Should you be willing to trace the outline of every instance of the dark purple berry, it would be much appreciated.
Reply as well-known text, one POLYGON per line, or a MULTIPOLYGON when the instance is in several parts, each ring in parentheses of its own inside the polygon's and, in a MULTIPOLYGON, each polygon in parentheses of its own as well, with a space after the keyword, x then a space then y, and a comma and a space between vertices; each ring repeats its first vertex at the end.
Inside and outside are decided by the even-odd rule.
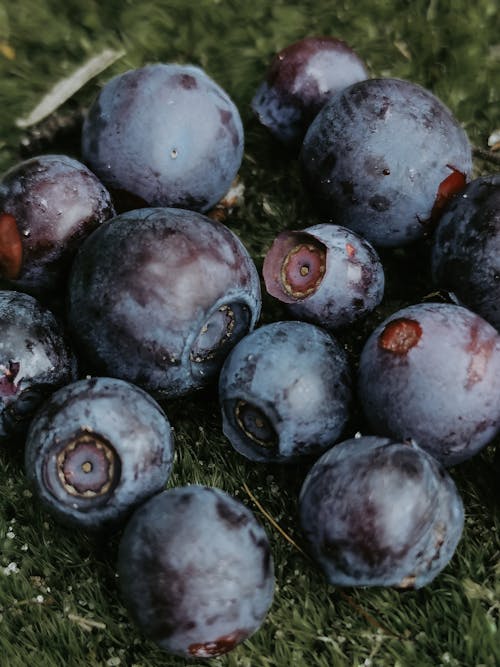
POLYGON ((120 545, 118 569, 123 597, 133 620, 148 638, 170 653, 188 658, 211 658, 227 653, 257 630, 262 623, 272 602, 274 589, 273 563, 267 536, 249 509, 221 490, 194 485, 167 490, 151 499, 136 511, 126 528, 120 545))
POLYGON ((300 521, 312 554, 323 570, 330 584, 341 586, 382 586, 406 589, 420 588, 431 582, 451 560, 462 533, 464 521, 463 503, 452 479, 435 459, 413 443, 396 442, 386 438, 366 436, 345 441, 327 451, 313 466, 305 480, 299 498, 300 521))
POLYGON ((261 327, 245 337, 235 346, 224 363, 219 380, 219 394, 223 419, 223 431, 235 449, 251 460, 282 462, 291 461, 306 455, 317 455, 333 444, 340 436, 350 414, 351 392, 351 376, 346 354, 338 342, 325 331, 310 323, 292 322, 275 322, 261 327))
POLYGON ((382 300, 385 282, 383 267, 376 252, 368 242, 358 235, 346 228, 331 224, 320 224, 298 231, 285 231, 278 235, 264 259, 263 275, 267 291, 286 305, 292 316, 310 321, 332 330, 351 324, 362 318, 376 307, 382 300))
POLYGON ((194 66, 174 64, 154 64, 118 75, 106 84, 91 107, 84 123, 82 134, 82 152, 84 159, 114 194, 120 209, 148 206, 170 206, 205 211, 213 206, 226 194, 241 165, 244 142, 242 123, 237 108, 227 94, 202 70, 194 66))
POLYGON ((43 506, 65 523, 91 530, 102 530, 120 522, 139 504, 164 488, 170 474, 173 458, 173 441, 170 424, 163 410, 147 393, 135 386, 121 380, 106 378, 90 378, 67 385, 56 392, 45 402, 32 421, 26 441, 25 458, 26 474, 43 506))
POLYGON ((388 318, 371 334, 364 347, 360 358, 358 384, 359 400, 369 422, 376 433, 391 436, 402 440, 411 438, 446 466, 455 465, 473 456, 492 440, 500 428, 500 335, 492 326, 479 316, 461 306, 443 303, 423 303, 402 309, 388 318))
POLYGON ((0 277, 5 279, 14 287, 41 297, 63 291, 70 265, 77 248, 85 238, 105 220, 113 216, 114 212, 109 193, 92 172, 77 160, 61 155, 44 155, 21 162, 4 174, 0 183, 0 277))
POLYGON ((286 47, 274 56, 265 79, 258 88, 252 100, 252 107, 262 124, 267 127, 276 138, 285 144, 299 147, 306 131, 314 118, 330 95, 358 81, 368 78, 368 73, 365 65, 359 56, 342 40, 330 37, 307 37, 286 47))
POLYGON ((13 291, 0 291, 0 328, 1 334, 0 357, 0 440, 23 437, 36 409, 54 390, 74 380, 76 375, 76 363, 59 323, 51 312, 30 295, 13 291))
POLYGON ((407 81, 387 78, 366 80, 355 84, 334 95, 320 111, 307 132, 301 152, 301 163, 304 180, 314 200, 324 215, 360 234, 376 246, 402 246, 423 237, 439 217, 446 199, 464 187, 472 169, 471 147, 465 132, 444 104, 421 86, 407 81))
POLYGON ((458 195, 450 201, 442 216, 435 235, 432 256, 432 267, 433 279, 437 285, 451 289, 463 303, 479 314, 500 330, 500 174, 479 178, 473 181, 458 195))
POLYGON ((69 301, 69 322, 75 340, 86 362, 95 374, 117 377, 130 381, 159 396, 168 397, 179 396, 209 384, 218 373, 226 355, 239 339, 253 328, 259 316, 261 306, 259 277, 252 259, 237 236, 225 226, 199 213, 178 209, 157 208, 131 211, 108 221, 86 240, 76 258, 70 278, 69 301))

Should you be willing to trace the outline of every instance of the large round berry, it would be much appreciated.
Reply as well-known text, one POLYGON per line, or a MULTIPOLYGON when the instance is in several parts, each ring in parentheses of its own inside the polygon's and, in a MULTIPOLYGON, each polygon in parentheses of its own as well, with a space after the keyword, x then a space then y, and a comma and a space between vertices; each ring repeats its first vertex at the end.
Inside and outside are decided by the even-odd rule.
POLYGON ((492 440, 500 428, 500 334, 481 317, 461 306, 443 303, 423 303, 400 310, 384 321, 371 335, 364 346, 360 359, 358 385, 359 400, 370 424, 377 433, 403 439, 412 439, 446 465, 454 465, 471 457, 492 440))
POLYGON ((36 409, 54 390, 74 380, 76 375, 76 361, 66 340, 61 326, 52 313, 30 295, 13 291, 0 291, 0 439, 8 439, 24 435, 36 409))
POLYGON ((433 279, 437 285, 451 289, 468 306, 481 315, 500 330, 500 174, 479 178, 471 182, 461 194, 451 200, 443 214, 435 235, 432 256, 432 265, 433 279))
POLYGON ((243 641, 260 627, 272 602, 274 587, 274 573, 271 552, 266 534, 249 509, 232 497, 218 489, 193 485, 169 490, 151 499, 136 511, 124 532, 119 551, 119 575, 123 597, 133 619, 146 636, 171 653, 189 658, 210 658, 226 653, 243 641))
POLYGON ((65 386, 53 394, 37 413, 30 426, 26 442, 25 457, 26 474, 44 507, 65 523, 93 530, 101 530, 122 521, 136 505, 163 489, 169 477, 173 459, 173 441, 170 424, 163 410, 147 393, 135 386, 121 380, 108 378, 89 378, 65 386))
POLYGON ((43 155, 19 163, 4 174, 0 183, 0 276, 16 288, 41 296, 63 290, 70 264, 78 246, 89 233, 105 220, 113 216, 114 212, 109 193, 95 175, 85 166, 76 160, 62 155, 43 155))
POLYGON ((351 396, 351 377, 346 354, 338 342, 322 329, 304 322, 274 322, 259 328, 241 340, 230 353, 223 366, 219 380, 219 391, 223 420, 223 430, 235 449, 250 459, 258 461, 290 461, 305 455, 317 455, 335 442, 339 437, 349 417, 351 396))
POLYGON ((365 316, 379 304, 383 297, 385 281, 384 271, 377 253, 367 241, 347 228, 331 224, 319 224, 299 231, 284 231, 276 237, 264 260, 263 275, 267 291, 273 296, 283 302, 295 317, 310 321, 332 330, 351 324, 365 316))
POLYGON ((365 65, 359 56, 342 40, 331 37, 308 37, 287 46, 274 56, 264 80, 258 88, 252 100, 252 108, 257 115, 260 122, 279 140, 288 145, 299 146, 309 125, 330 95, 358 81, 368 78, 368 73, 365 65))
POLYGON ((117 197, 120 208, 136 208, 139 202, 144 206, 173 206, 203 211, 208 210, 227 192, 241 164, 244 143, 242 123, 237 108, 227 94, 202 70, 194 66, 174 64, 154 64, 118 75, 106 84, 89 110, 82 130, 82 153, 85 161, 117 197))
POLYGON ((333 96, 321 109, 307 132, 301 152, 301 165, 305 183, 322 212, 337 223, 351 228, 378 246, 400 246, 421 238, 429 227, 438 217, 444 202, 451 193, 463 189, 472 169, 471 147, 465 132, 444 104, 421 86, 403 79, 370 79, 354 84, 333 96))
POLYGON ((300 521, 312 554, 324 571, 330 583, 340 586, 389 586, 405 589, 422 587, 434 579, 451 559, 462 533, 464 521, 463 504, 452 479, 435 459, 413 443, 403 443, 385 438, 367 436, 348 440, 330 449, 315 463, 305 479, 299 498, 300 521))
POLYGON ((226 355, 238 340, 254 327, 260 313, 260 287, 258 273, 247 251, 236 235, 222 224, 199 213, 178 209, 156 208, 126 212, 105 223, 88 238, 77 255, 70 278, 69 293, 69 322, 75 340, 90 369, 97 374, 122 378, 164 397, 178 396, 208 384, 218 372, 226 355))

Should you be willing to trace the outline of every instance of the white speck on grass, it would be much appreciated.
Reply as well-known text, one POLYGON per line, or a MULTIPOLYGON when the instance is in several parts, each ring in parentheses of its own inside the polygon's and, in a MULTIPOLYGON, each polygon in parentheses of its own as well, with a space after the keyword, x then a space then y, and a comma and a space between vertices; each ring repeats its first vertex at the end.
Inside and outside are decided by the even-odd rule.
POLYGON ((489 136, 488 141, 488 146, 491 147, 496 146, 499 142, 500 144, 500 129, 497 129, 489 136))
POLYGON ((19 569, 17 563, 13 562, 10 562, 4 569, 3 567, 3 572, 6 576, 10 576, 12 574, 18 573, 19 569))

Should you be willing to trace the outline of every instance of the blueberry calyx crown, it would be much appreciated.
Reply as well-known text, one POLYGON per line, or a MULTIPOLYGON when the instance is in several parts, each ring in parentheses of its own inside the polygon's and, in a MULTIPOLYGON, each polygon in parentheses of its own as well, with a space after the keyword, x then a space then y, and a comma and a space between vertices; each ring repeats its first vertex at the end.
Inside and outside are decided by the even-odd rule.
POLYGON ((190 353, 190 357, 191 361, 198 363, 214 358, 219 348, 229 341, 233 334, 236 322, 235 313, 231 305, 226 304, 218 308, 215 312, 211 314, 202 327, 198 335, 190 353))
MULTIPOLYGON (((118 482, 120 474, 119 461, 115 450, 110 443, 100 436, 91 432, 83 432, 64 444, 55 455, 55 470, 51 472, 48 468, 53 458, 47 460, 45 473, 53 483, 57 481, 62 492, 74 498, 83 499, 100 499, 111 494, 118 482)), ((49 484, 49 489, 53 485, 49 484)))
POLYGON ((316 292, 321 284, 326 273, 327 253, 327 246, 309 233, 290 231, 280 233, 275 239, 264 259, 263 268, 263 275, 266 288, 269 294, 285 303, 293 303, 305 299, 316 292))
POLYGON ((295 299, 303 299, 316 291, 322 280, 326 269, 326 253, 323 247, 318 244, 304 243, 300 243, 290 250, 282 262, 280 275, 281 279, 281 284, 286 293, 295 299))
POLYGON ((235 302, 223 304, 211 311, 199 331, 189 352, 189 359, 194 366, 193 371, 202 373, 202 369, 196 370, 205 363, 217 362, 224 358, 227 353, 250 329, 251 315, 249 307, 244 303, 235 302))
POLYGON ((254 443, 266 449, 276 448, 278 437, 270 421, 263 411, 254 405, 242 399, 235 400, 234 409, 235 420, 242 433, 254 443))

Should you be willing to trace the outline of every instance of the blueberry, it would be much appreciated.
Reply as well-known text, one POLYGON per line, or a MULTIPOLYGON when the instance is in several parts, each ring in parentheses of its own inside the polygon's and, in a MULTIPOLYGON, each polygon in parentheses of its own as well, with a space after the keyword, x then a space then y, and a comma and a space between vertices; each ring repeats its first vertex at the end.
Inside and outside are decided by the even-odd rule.
POLYGON ((234 344, 256 324, 261 306, 259 276, 250 256, 237 236, 224 225, 196 212, 169 208, 132 210, 108 221, 92 234, 81 247, 74 263, 69 286, 69 323, 80 352, 95 375, 108 375, 128 380, 159 396, 167 398, 183 395, 210 383, 218 373, 225 357, 234 344))
POLYGON ((387 78, 366 80, 356 83, 331 97, 318 114, 306 134, 301 153, 301 165, 304 181, 314 200, 324 215, 362 235, 375 246, 401 246, 420 239, 438 217, 447 198, 464 187, 472 169, 471 147, 465 132, 444 104, 421 86, 407 81, 387 78))
POLYGON ((432 581, 450 561, 462 534, 464 519, 463 504, 452 479, 435 459, 413 443, 403 443, 380 437, 366 436, 345 441, 330 449, 313 465, 302 486, 299 501, 300 521, 312 554, 323 570, 329 582, 339 586, 382 586, 406 589, 422 587, 432 581))
POLYGON ((17 164, 4 174, 0 183, 0 275, 13 287, 42 298, 63 291, 62 287, 65 283, 71 262, 78 246, 89 233, 105 220, 115 215, 109 194, 106 189, 88 168, 73 158, 61 155, 42 155, 17 164))
POLYGON ((208 658, 227 653, 260 627, 272 602, 274 587, 273 563, 267 536, 251 511, 238 501, 219 489, 192 485, 168 490, 154 497, 137 510, 126 527, 119 549, 119 575, 122 594, 132 618, 145 635, 168 652, 190 658, 208 658))
POLYGON ((319 224, 300 231, 285 231, 278 235, 264 259, 263 274, 267 291, 276 298, 285 303, 293 316, 310 321, 332 330, 354 323, 374 309, 382 300, 385 281, 383 267, 376 252, 367 241, 347 228, 331 224, 319 224))
POLYGON ((500 334, 481 317, 459 305, 440 303, 423 303, 402 309, 388 318, 371 334, 362 351, 359 364, 358 395, 363 410, 374 432, 400 439, 411 438, 448 467, 469 459, 492 440, 500 428, 500 334))
POLYGON ((219 201, 228 190, 241 164, 244 141, 242 124, 237 108, 227 94, 202 70, 194 66, 174 64, 153 64, 118 75, 106 84, 91 107, 85 120, 82 132, 82 153, 85 161, 122 202, 117 204, 123 210, 125 200, 131 200, 130 209, 145 206, 171 206, 206 211, 219 201))
POLYGON ((41 403, 56 389, 74 380, 76 376, 76 361, 64 335, 62 328, 50 310, 43 306, 32 296, 19 292, 2 290, 0 294, 0 326, 1 334, 0 357, 0 440, 9 440, 23 437, 34 413, 41 403))
POLYGON ((287 46, 274 56, 267 73, 266 78, 259 86, 252 100, 252 108, 263 125, 267 127, 276 138, 287 145, 299 147, 310 124, 330 95, 358 81, 368 78, 368 73, 365 65, 359 56, 342 40, 330 37, 308 37, 287 46))
POLYGON ((437 285, 451 289, 463 303, 482 316, 500 330, 500 173, 476 179, 467 185, 462 194, 458 195, 449 202, 442 216, 434 238, 432 257, 432 266, 433 280, 437 285))
POLYGON ((101 530, 122 522, 134 507, 164 488, 170 474, 173 458, 173 441, 170 424, 163 410, 147 393, 135 386, 121 380, 108 378, 89 378, 69 384, 55 392, 37 412, 30 426, 26 442, 25 457, 26 474, 43 506, 64 523, 90 530, 101 530))
POLYGON ((230 353, 223 366, 219 381, 219 392, 223 421, 223 431, 235 449, 251 460, 283 462, 295 460, 303 455, 317 455, 333 444, 340 436, 350 414, 351 388, 351 377, 346 354, 337 341, 325 331, 312 324, 291 321, 273 323, 260 327, 241 340, 230 353))

